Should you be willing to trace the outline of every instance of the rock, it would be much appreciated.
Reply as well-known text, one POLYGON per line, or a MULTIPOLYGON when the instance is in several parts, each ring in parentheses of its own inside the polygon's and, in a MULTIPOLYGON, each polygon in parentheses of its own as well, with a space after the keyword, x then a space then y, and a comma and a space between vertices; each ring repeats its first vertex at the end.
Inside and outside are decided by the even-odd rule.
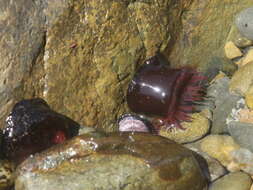
POLYGON ((249 49, 248 51, 242 60, 240 66, 243 66, 251 62, 252 65, 253 59, 253 49, 249 49))
POLYGON ((231 27, 230 31, 227 38, 227 42, 231 41, 234 42, 235 45, 239 48, 245 48, 250 46, 253 45, 253 41, 250 40, 241 35, 241 34, 235 24, 234 23, 231 27))
POLYGON ((213 158, 206 153, 200 150, 202 149, 200 147, 201 141, 202 140, 187 144, 184 144, 185 147, 190 149, 195 152, 196 152, 200 155, 206 160, 208 167, 208 168, 210 175, 210 180, 211 182, 219 178, 227 173, 227 171, 225 167, 221 165, 219 161, 214 158, 213 158))
POLYGON ((94 128, 96 127, 94 127, 80 126, 78 135, 87 134, 94 133, 98 131, 94 128))
POLYGON ((13 164, 6 160, 0 160, 0 190, 5 190, 9 187, 13 185, 14 181, 14 175, 13 177, 14 172, 14 168, 13 164))
POLYGON ((31 99, 23 100, 15 104, 15 105, 6 120, 6 125, 3 131, 3 137, 2 146, 4 156, 8 159, 13 161, 17 164, 21 162, 30 155, 39 152, 48 148, 53 145, 58 144, 77 135, 79 128, 79 124, 67 117, 52 110, 46 102, 43 99, 37 98, 35 99, 31 99))
POLYGON ((249 87, 250 88, 246 91, 245 95, 246 105, 251 109, 253 109, 253 86, 249 87))
POLYGON ((235 172, 224 176, 213 183, 209 189, 210 190, 249 190, 251 186, 252 182, 251 178, 248 174, 241 172, 235 172))
POLYGON ((239 68, 235 73, 231 79, 230 83, 229 88, 231 92, 234 92, 240 95, 244 96, 248 89, 249 89, 253 82, 253 64, 251 64, 252 62, 249 63, 239 68))
POLYGON ((244 109, 240 109, 238 113, 238 116, 239 122, 244 123, 252 123, 253 125, 253 111, 248 109, 249 108, 242 108, 244 109))
POLYGON ((230 80, 226 75, 225 77, 217 78, 214 80, 208 88, 207 92, 207 96, 211 97, 214 102, 215 106, 213 110, 213 115, 211 133, 216 134, 227 132, 227 119, 229 115, 230 115, 233 108, 236 107, 237 103, 241 98, 240 96, 233 94, 230 93, 228 88, 230 80))
POLYGON ((243 35, 247 38, 251 40, 253 40, 253 15, 253 7, 249 7, 249 8, 242 10, 236 17, 235 22, 238 28, 242 35, 243 35))
POLYGON ((235 45, 232 41, 230 41, 226 43, 224 48, 225 52, 227 58, 232 59, 240 57, 243 55, 240 49, 237 47, 235 45))
POLYGON ((6 116, 16 102, 24 98, 40 97, 46 100, 52 108, 87 126, 107 126, 107 131, 116 130, 115 119, 124 112, 127 112, 127 107, 123 104, 126 87, 136 67, 140 62, 159 51, 164 51, 170 43, 171 33, 177 33, 182 11, 188 6, 189 2, 182 0, 175 2, 168 0, 152 0, 148 3, 141 1, 124 0, 126 1, 110 0, 93 1, 87 0, 68 1, 62 0, 55 1, 49 0, 38 1, 28 0, 13 1, 5 0, 0 2, 1 11, 0 28, 1 39, 0 44, 0 68, 1 72, 0 81, 0 127, 4 122, 6 116))
POLYGON ((243 9, 253 5, 253 1, 248 0, 237 2, 236 0, 228 1, 223 1, 215 0, 211 1, 205 0, 201 1, 193 0, 191 4, 182 15, 182 29, 177 39, 175 37, 175 45, 169 49, 170 54, 169 55, 171 64, 177 66, 179 62, 182 65, 189 65, 194 64, 198 68, 204 72, 209 72, 216 69, 224 72, 230 76, 236 71, 236 66, 229 60, 223 59, 225 58, 224 47, 231 29, 234 24, 234 16, 243 9))
POLYGON ((232 150, 230 154, 233 161, 230 165, 227 166, 231 169, 237 168, 235 169, 238 170, 238 168, 243 171, 244 171, 252 176, 253 174, 253 164, 252 166, 253 158, 253 154, 250 150, 243 148, 238 149, 233 151, 232 150))
POLYGON ((210 125, 209 117, 210 111, 208 110, 203 110, 202 112, 193 114, 191 115, 192 119, 192 121, 190 122, 183 122, 182 125, 185 130, 176 129, 172 130, 167 130, 162 127, 160 131, 159 130, 159 135, 160 135, 175 141, 179 143, 186 143, 194 141, 199 139, 205 135, 209 131, 210 125))
POLYGON ((228 166, 232 161, 232 159, 230 155, 231 151, 235 150, 240 148, 240 146, 235 142, 231 136, 225 135, 210 135, 201 140, 201 150, 206 153, 210 156, 216 159, 224 166, 228 166))
POLYGON ((234 139, 239 145, 252 151, 253 151, 253 137, 252 139, 253 133, 253 123, 245 123, 233 121, 231 122, 230 122, 228 126, 229 132, 234 139))
POLYGON ((253 45, 253 41, 248 39, 244 37, 240 37, 236 39, 235 42, 234 42, 237 47, 242 48, 248 47, 253 45))
POLYGON ((206 188, 206 180, 193 152, 174 142, 162 137, 143 133, 111 133, 106 137, 98 138, 88 135, 77 136, 61 145, 53 147, 46 151, 29 158, 22 163, 18 168, 16 172, 15 190, 43 189, 68 190, 99 189, 104 190, 113 189, 117 190, 121 189, 138 190, 146 189, 155 190, 202 190, 206 188))

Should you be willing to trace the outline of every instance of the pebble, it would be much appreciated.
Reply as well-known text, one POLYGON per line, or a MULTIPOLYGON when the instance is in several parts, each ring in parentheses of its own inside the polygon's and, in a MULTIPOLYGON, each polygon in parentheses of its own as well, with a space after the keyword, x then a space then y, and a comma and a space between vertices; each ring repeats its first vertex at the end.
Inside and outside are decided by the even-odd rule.
POLYGON ((214 182, 210 187, 209 190, 249 190, 252 184, 252 182, 251 178, 248 174, 241 172, 234 172, 229 174, 228 174, 214 182))
POLYGON ((231 159, 230 152, 232 151, 240 148, 240 146, 235 142, 231 136, 225 135, 210 135, 201 140, 201 151, 202 151, 206 153, 210 156, 218 160, 223 166, 228 166, 232 161, 232 157, 231 159))
POLYGON ((243 171, 244 171, 252 176, 253 174, 253 154, 250 150, 243 148, 238 149, 233 151, 232 150, 230 154, 233 161, 228 167, 230 171, 234 171, 239 169, 243 171))
POLYGON ((245 123, 237 121, 232 121, 228 124, 228 128, 229 132, 233 138, 240 146, 248 149, 252 151, 253 151, 253 123, 245 123))
POLYGON ((226 42, 232 41, 238 48, 245 48, 250 46, 253 45, 253 41, 246 38, 247 37, 242 36, 242 35, 236 26, 237 25, 232 25, 230 29, 230 31, 227 37, 226 42))
POLYGON ((221 165, 219 161, 214 158, 210 156, 206 153, 202 151, 201 152, 200 143, 201 141, 202 140, 191 143, 185 144, 183 145, 188 148, 202 156, 206 161, 208 166, 208 168, 210 175, 210 180, 211 182, 219 178, 227 173, 227 171, 225 167, 221 165))
POLYGON ((251 109, 253 109, 253 86, 250 86, 246 93, 245 94, 246 105, 251 109))
POLYGON ((236 71, 231 79, 230 83, 229 88, 230 91, 238 94, 244 96, 245 94, 249 89, 252 86, 253 82, 253 62, 251 62, 241 67, 236 71))
POLYGON ((235 94, 231 94, 229 91, 229 85, 230 79, 226 76, 223 74, 219 74, 211 83, 211 84, 208 88, 207 92, 207 96, 211 97, 213 99, 215 106, 213 110, 213 115, 211 133, 214 134, 224 133, 228 132, 227 127, 227 119, 228 117, 231 113, 232 109, 236 106, 237 102, 241 99, 241 96, 235 94))
POLYGON ((253 62, 253 49, 252 48, 248 50, 248 51, 240 63, 240 66, 243 66, 251 62, 253 62))
POLYGON ((253 110, 249 110, 248 108, 242 108, 244 109, 240 109, 238 113, 238 116, 239 122, 246 123, 252 123, 253 125, 253 110))
POLYGON ((230 59, 232 59, 240 57, 243 55, 240 49, 237 47, 236 46, 232 41, 230 41, 226 43, 224 48, 226 57, 230 59))
POLYGON ((248 47, 253 45, 253 41, 248 39, 244 37, 239 37, 234 41, 236 42, 234 42, 237 47, 242 48, 248 47))
POLYGON ((192 120, 191 122, 183 122, 182 125, 185 129, 185 130, 178 129, 168 130, 162 128, 159 132, 159 136, 160 135, 175 141, 179 143, 188 143, 197 140, 201 138, 208 133, 208 132, 210 128, 210 122, 209 118, 211 113, 210 112, 210 111, 206 109, 199 113, 191 114, 192 120))
POLYGON ((243 10, 237 15, 236 16, 235 23, 241 34, 250 40, 253 40, 253 7, 249 7, 249 8, 243 10))

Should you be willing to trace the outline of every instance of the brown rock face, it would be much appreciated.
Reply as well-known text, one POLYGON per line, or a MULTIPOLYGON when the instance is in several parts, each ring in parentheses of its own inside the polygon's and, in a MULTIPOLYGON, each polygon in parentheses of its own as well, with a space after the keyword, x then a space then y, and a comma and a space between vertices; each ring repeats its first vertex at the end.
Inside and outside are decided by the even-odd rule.
POLYGON ((172 0, 152 0, 148 3, 139 0, 135 1, 129 0, 120 1, 116 0, 104 0, 100 1, 92 0, 66 0, 54 0, 36 1, 28 0, 14 1, 6 0, 0 2, 0 28, 0 69, 1 73, 0 80, 0 123, 2 124, 13 104, 24 98, 40 97, 46 100, 53 109, 62 113, 85 125, 94 126, 92 125, 110 126, 105 130, 110 131, 114 129, 112 124, 118 116, 127 109, 123 106, 125 89, 138 62, 154 54, 158 51, 162 51, 168 46, 170 39, 170 34, 176 23, 180 23, 179 19, 183 8, 190 2, 185 0, 176 1, 172 0))
POLYGON ((176 143, 165 138, 144 133, 111 133, 106 136, 98 138, 86 135, 76 137, 62 145, 53 147, 47 151, 41 153, 29 158, 21 164, 17 170, 17 177, 15 185, 16 190, 44 189, 67 190, 99 189, 104 190, 112 189, 117 190, 124 188, 131 190, 147 190, 183 190, 187 189, 192 190, 202 190, 206 188, 207 183, 202 170, 193 152, 176 143))

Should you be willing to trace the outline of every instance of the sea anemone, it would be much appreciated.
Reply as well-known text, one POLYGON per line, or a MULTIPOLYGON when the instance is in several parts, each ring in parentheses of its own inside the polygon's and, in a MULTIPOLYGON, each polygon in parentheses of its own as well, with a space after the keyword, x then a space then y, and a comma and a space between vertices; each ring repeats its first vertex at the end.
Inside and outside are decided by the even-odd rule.
POLYGON ((15 163, 18 164, 30 155, 39 152, 48 148, 53 145, 61 143, 70 138, 77 135, 79 130, 79 124, 67 117, 56 112, 52 110, 44 100, 39 98, 33 99, 23 100, 14 105, 13 109, 9 115, 6 120, 6 125, 3 130, 3 138, 2 147, 4 156, 15 163))
POLYGON ((138 69, 129 85, 127 93, 127 102, 129 107, 133 112, 142 114, 153 115, 155 119, 152 122, 158 131, 163 125, 166 129, 170 129, 174 127, 182 129, 181 121, 191 121, 190 113, 196 112, 195 106, 197 103, 202 101, 205 94, 205 77, 194 69, 190 68, 170 68, 169 64, 161 62, 159 56, 157 55, 145 61, 143 65, 138 69))

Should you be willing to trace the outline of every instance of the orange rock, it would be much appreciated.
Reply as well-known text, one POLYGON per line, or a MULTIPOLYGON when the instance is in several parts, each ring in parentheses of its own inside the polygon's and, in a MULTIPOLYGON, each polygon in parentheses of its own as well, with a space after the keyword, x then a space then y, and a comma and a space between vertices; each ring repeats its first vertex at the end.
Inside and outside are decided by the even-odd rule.
POLYGON ((239 111, 239 121, 242 122, 249 123, 253 123, 253 110, 250 110, 246 108, 239 111))

